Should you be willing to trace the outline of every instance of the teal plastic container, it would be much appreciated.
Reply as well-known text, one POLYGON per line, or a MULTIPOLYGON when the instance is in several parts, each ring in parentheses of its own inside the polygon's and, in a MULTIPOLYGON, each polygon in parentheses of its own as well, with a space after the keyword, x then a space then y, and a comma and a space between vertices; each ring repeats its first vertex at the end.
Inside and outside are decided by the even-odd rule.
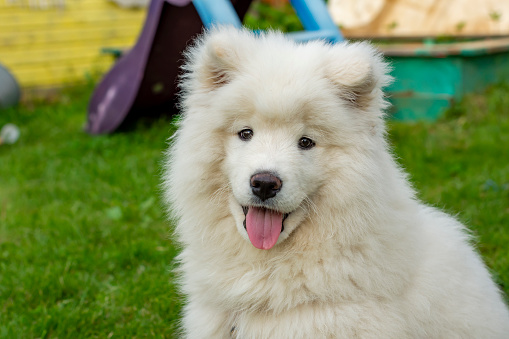
POLYGON ((379 45, 380 49, 393 66, 392 74, 396 80, 387 90, 389 99, 393 105, 389 113, 396 120, 436 120, 455 101, 460 100, 466 93, 479 92, 488 86, 497 82, 509 80, 509 37, 464 42, 446 43, 407 43, 379 45))

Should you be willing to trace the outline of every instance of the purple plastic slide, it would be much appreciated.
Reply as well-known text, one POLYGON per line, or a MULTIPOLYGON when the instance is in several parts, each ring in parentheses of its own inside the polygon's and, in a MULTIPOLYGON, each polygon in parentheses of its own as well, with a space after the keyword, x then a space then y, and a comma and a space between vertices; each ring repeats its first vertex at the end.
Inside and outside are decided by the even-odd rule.
MULTIPOLYGON (((175 100, 177 89, 176 83, 182 60, 182 52, 192 39, 203 30, 203 26, 200 17, 190 0, 152 0, 147 15, 144 26, 136 44, 132 49, 121 57, 96 87, 89 104, 88 115, 87 132, 94 134, 110 133, 117 129, 127 117, 165 113, 172 114, 176 113, 175 100)), ((242 20, 252 0, 238 0, 232 2, 239 17, 242 20)))

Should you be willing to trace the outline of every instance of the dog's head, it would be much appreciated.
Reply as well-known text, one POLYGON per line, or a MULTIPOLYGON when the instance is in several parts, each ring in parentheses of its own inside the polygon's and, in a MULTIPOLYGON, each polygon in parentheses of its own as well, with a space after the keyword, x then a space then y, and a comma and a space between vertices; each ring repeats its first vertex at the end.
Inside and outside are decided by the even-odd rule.
MULTIPOLYGON (((268 249, 285 240, 310 214, 317 212, 316 200, 335 193, 346 199, 353 196, 355 182, 362 185, 365 169, 369 164, 374 145, 383 141, 384 127, 382 110, 386 105, 380 88, 387 84, 386 66, 377 52, 367 44, 343 44, 329 45, 319 41, 301 45, 288 40, 280 33, 268 33, 257 36, 248 31, 222 27, 205 34, 199 42, 187 52, 186 74, 183 79, 183 121, 174 147, 188 150, 186 154, 174 154, 171 194, 190 189, 198 183, 195 194, 208 195, 213 204, 220 202, 229 206, 228 213, 233 215, 238 232, 257 248, 268 249), (189 182, 189 176, 196 176, 194 183, 189 182)), ((181 199, 172 198, 174 205, 185 207, 181 199)))

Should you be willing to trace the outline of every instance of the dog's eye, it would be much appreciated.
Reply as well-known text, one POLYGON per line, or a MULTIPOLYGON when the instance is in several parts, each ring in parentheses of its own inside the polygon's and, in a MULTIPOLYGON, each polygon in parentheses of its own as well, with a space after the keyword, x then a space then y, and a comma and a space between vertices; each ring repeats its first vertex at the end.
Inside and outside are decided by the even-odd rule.
POLYGON ((303 137, 299 140, 298 144, 300 148, 306 150, 311 148, 315 146, 315 142, 309 138, 305 137, 303 137))
POLYGON ((244 141, 246 141, 250 140, 253 136, 253 131, 250 129, 242 129, 238 134, 240 139, 244 141))

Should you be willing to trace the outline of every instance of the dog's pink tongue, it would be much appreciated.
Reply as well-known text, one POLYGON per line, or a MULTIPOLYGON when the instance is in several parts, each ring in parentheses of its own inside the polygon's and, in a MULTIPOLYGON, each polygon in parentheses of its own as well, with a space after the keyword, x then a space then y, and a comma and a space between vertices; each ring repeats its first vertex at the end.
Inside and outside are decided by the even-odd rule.
POLYGON ((264 208, 254 207, 250 207, 246 216, 246 229, 250 240, 253 245, 254 246, 259 249, 270 249, 275 245, 281 232, 283 219, 283 214, 264 208))

